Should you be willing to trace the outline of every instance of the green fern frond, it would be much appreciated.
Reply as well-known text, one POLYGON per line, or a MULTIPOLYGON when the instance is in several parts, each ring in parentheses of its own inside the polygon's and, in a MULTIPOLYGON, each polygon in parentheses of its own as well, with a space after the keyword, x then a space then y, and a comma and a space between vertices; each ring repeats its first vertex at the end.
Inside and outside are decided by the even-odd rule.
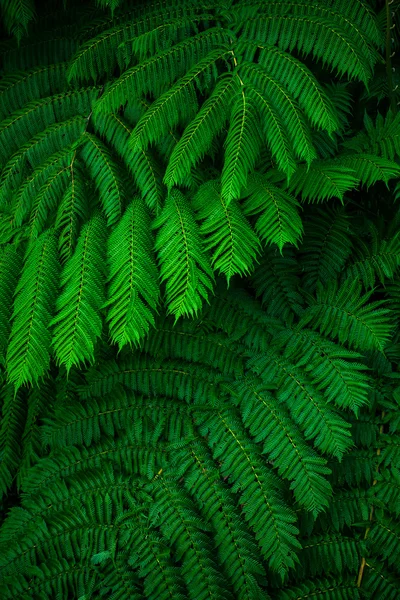
POLYGON ((16 389, 27 383, 36 383, 48 370, 50 363, 50 352, 51 334, 49 330, 51 318, 53 314, 58 281, 58 268, 56 240, 52 230, 48 230, 32 243, 27 255, 21 277, 16 288, 9 345, 7 351, 7 371, 9 381, 14 384, 16 389))
POLYGON ((166 540, 170 542, 182 564, 182 576, 187 586, 190 598, 208 597, 215 600, 229 600, 230 592, 215 560, 214 550, 208 540, 206 532, 210 528, 203 524, 190 498, 172 479, 161 477, 155 481, 155 501, 150 510, 150 522, 158 524, 166 540))
POLYGON ((1 383, 2 417, 0 429, 0 492, 1 496, 5 495, 11 486, 18 469, 21 457, 21 451, 20 440, 23 432, 26 415, 26 404, 21 390, 15 392, 14 386, 3 381, 1 383))
POLYGON ((92 103, 100 91, 96 88, 87 88, 83 90, 73 90, 30 102, 0 123, 0 163, 2 167, 6 160, 22 145, 32 137, 58 121, 63 121, 78 114, 88 117, 92 103))
POLYGON ((227 75, 217 84, 210 98, 206 100, 195 117, 186 128, 181 138, 173 149, 165 174, 164 181, 169 188, 175 185, 183 184, 191 169, 197 162, 201 160, 212 144, 213 137, 221 131, 228 117, 228 112, 235 83, 231 75, 227 75))
POLYGON ((100 26, 105 31, 100 31, 97 36, 92 24, 92 31, 84 33, 87 40, 79 48, 71 61, 68 73, 68 79, 88 80, 92 79, 96 81, 100 76, 111 74, 115 66, 124 67, 126 63, 123 45, 153 29, 161 26, 169 19, 192 14, 195 19, 196 4, 187 2, 169 5, 165 2, 141 4, 140 8, 137 6, 114 26, 110 28, 108 27, 114 24, 116 19, 105 20, 100 26))
MULTIPOLYGON (((244 84, 248 83, 255 87, 263 97, 269 98, 274 110, 277 111, 286 129, 295 154, 301 159, 305 160, 308 166, 317 156, 311 141, 310 128, 296 101, 283 84, 279 80, 272 77, 267 70, 258 65, 250 63, 244 63, 239 69, 239 75, 243 78, 244 84)), ((291 177, 291 171, 286 171, 287 176, 291 177)), ((273 154, 275 153, 272 145, 273 154)))
POLYGON ((322 392, 317 389, 308 373, 304 372, 300 366, 293 364, 273 350, 253 355, 249 360, 248 365, 262 379, 263 383, 267 385, 273 382, 277 388, 277 396, 280 402, 286 403, 292 417, 297 424, 307 440, 312 440, 317 449, 326 454, 335 456, 340 460, 344 454, 352 445, 351 435, 349 431, 350 425, 338 410, 328 403, 322 392))
POLYGON ((264 46, 257 43, 257 47, 262 50, 259 55, 258 62, 268 73, 269 76, 280 81, 285 85, 290 93, 299 104, 314 127, 325 129, 330 134, 339 129, 340 125, 337 113, 335 107, 327 93, 310 70, 300 61, 287 52, 283 52, 277 46, 264 46))
POLYGON ((0 84, 0 120, 3 120, 17 110, 20 109, 34 98, 39 98, 50 96, 63 90, 66 86, 66 75, 67 63, 57 63, 40 67, 36 67, 27 71, 13 72, 3 78, 0 84))
POLYGON ((271 45, 277 44, 282 51, 291 50, 295 47, 303 55, 311 54, 314 59, 320 60, 341 76, 346 75, 351 78, 357 78, 366 84, 371 77, 373 62, 369 45, 366 40, 359 39, 356 43, 353 31, 346 31, 338 19, 332 20, 317 14, 319 7, 318 3, 305 3, 311 10, 304 12, 303 4, 292 4, 291 9, 295 8, 294 14, 289 12, 284 3, 276 2, 267 8, 267 12, 262 11, 262 16, 250 16, 240 23, 242 35, 252 40, 271 45))
POLYGON ((325 284, 336 277, 343 268, 350 254, 352 247, 350 221, 343 208, 334 208, 325 206, 323 210, 319 209, 312 214, 305 224, 304 241, 300 249, 301 253, 301 262, 304 273, 304 287, 311 292, 315 289, 318 281, 325 284))
POLYGON ((239 492, 245 519, 254 530, 263 555, 268 561, 270 568, 275 571, 284 579, 288 569, 296 564, 297 560, 296 551, 300 546, 296 538, 295 515, 291 510, 284 506, 280 490, 274 475, 270 472, 261 459, 256 446, 248 440, 240 423, 232 411, 224 411, 214 415, 199 415, 198 422, 203 435, 208 434, 210 444, 213 450, 214 459, 218 459, 223 453, 224 459, 220 468, 222 475, 228 477, 233 486, 231 491, 239 492))
POLYGON ((248 174, 254 167, 260 151, 261 139, 259 132, 260 127, 251 93, 243 86, 237 90, 232 102, 232 108, 229 128, 225 144, 225 158, 221 176, 222 188, 222 198, 227 205, 234 199, 239 198, 242 190, 246 185, 248 174))
POLYGON ((306 600, 311 596, 319 597, 324 600, 361 600, 360 592, 356 585, 351 577, 345 578, 338 576, 330 579, 324 578, 320 579, 316 578, 278 591, 277 596, 277 600, 306 600))
POLYGON ((207 299, 212 287, 213 276, 207 255, 203 247, 203 242, 191 208, 186 201, 182 193, 177 190, 172 190, 168 196, 164 207, 160 215, 154 222, 154 227, 159 229, 157 234, 155 247, 159 261, 161 281, 166 283, 166 300, 169 312, 173 314, 178 318, 183 315, 195 315, 202 305, 202 301, 207 299))
POLYGON ((292 328, 280 331, 273 341, 273 346, 278 347, 286 358, 307 372, 311 378, 318 391, 323 391, 327 400, 334 403, 340 408, 349 409, 358 414, 359 409, 369 403, 368 395, 370 391, 370 381, 366 374, 366 367, 360 362, 355 361, 361 359, 362 355, 344 348, 324 338, 317 333, 306 329, 296 328, 292 328))
POLYGON ((84 135, 84 140, 80 148, 79 153, 85 163, 91 178, 92 178, 99 194, 103 211, 107 219, 108 226, 113 226, 118 222, 122 214, 126 200, 127 192, 123 174, 106 146, 95 136, 86 132, 84 135))
POLYGON ((3 17, 5 25, 9 33, 12 33, 19 42, 27 32, 28 25, 35 15, 35 6, 33 0, 1 0, 0 7, 0 11, 3 17))
POLYGON ((0 362, 4 365, 5 354, 7 347, 11 326, 10 328, 14 293, 16 288, 21 269, 22 263, 21 257, 14 245, 10 244, 3 249, 0 256, 0 362))
POLYGON ((53 216, 57 209, 59 201, 62 198, 70 180, 71 169, 71 165, 76 154, 72 154, 71 164, 61 165, 54 171, 41 188, 37 196, 35 197, 30 215, 29 228, 29 236, 32 241, 43 231, 48 220, 49 215, 53 216))
POLYGON ((233 388, 239 400, 243 421, 256 441, 263 443, 263 454, 267 455, 280 476, 291 481, 290 487, 298 503, 316 515, 327 506, 332 492, 331 487, 326 477, 330 472, 326 465, 326 461, 307 445, 296 424, 291 421, 288 411, 258 382, 246 379, 238 381, 237 387, 233 388))
POLYGON ((388 600, 396 600, 400 584, 400 579, 396 573, 387 569, 386 565, 369 558, 366 564, 366 572, 362 584, 362 589, 366 591, 367 589, 369 594, 374 594, 388 600))
POLYGON ((229 205, 222 199, 221 184, 216 181, 208 181, 200 187, 196 194, 193 205, 201 222, 200 231, 204 238, 206 251, 213 251, 211 258, 211 265, 226 276, 228 283, 233 275, 238 274, 242 275, 250 271, 259 250, 260 244, 258 239, 244 215, 239 204, 232 199, 229 205))
POLYGON ((225 46, 207 54, 166 92, 158 97, 138 122, 132 133, 130 143, 133 151, 145 148, 165 135, 180 122, 194 117, 198 110, 198 102, 195 88, 202 88, 202 78, 215 79, 217 75, 215 63, 230 53, 225 46))
POLYGON ((296 199, 274 184, 269 180, 267 176, 263 176, 253 173, 249 178, 247 187, 245 193, 248 197, 244 204, 244 213, 247 215, 261 214, 258 218, 255 225, 255 230, 260 236, 262 240, 270 244, 276 244, 281 252, 284 245, 288 243, 297 246, 298 241, 302 234, 302 223, 297 211, 299 207, 296 199))
POLYGON ((141 199, 137 197, 132 200, 119 223, 109 237, 108 247, 109 279, 108 299, 105 305, 108 309, 106 319, 109 324, 111 337, 114 343, 118 343, 120 350, 125 344, 136 345, 154 324, 154 313, 156 309, 158 298, 158 274, 153 255, 153 244, 149 215, 141 199))
POLYGON ((10 159, 5 166, 1 174, 0 181, 0 205, 5 205, 9 203, 13 194, 23 182, 24 176, 28 174, 31 169, 36 169, 48 159, 52 155, 66 147, 71 145, 80 138, 85 129, 86 123, 86 119, 78 115, 66 121, 55 123, 44 130, 32 138, 17 151, 10 159))
POLYGON ((317 328, 324 334, 332 335, 338 338, 341 343, 348 343, 351 347, 366 350, 372 349, 383 350, 389 338, 392 327, 390 320, 390 310, 384 307, 385 301, 378 301, 368 302, 372 292, 361 295, 361 284, 356 280, 346 279, 341 285, 339 290, 336 281, 327 283, 325 289, 318 283, 316 299, 310 297, 310 305, 303 314, 301 320, 302 324, 317 328))
POLYGON ((218 56, 216 49, 220 48, 220 53, 229 40, 228 34, 222 28, 213 28, 189 38, 173 47, 161 52, 126 71, 123 75, 106 90, 95 106, 95 112, 113 112, 127 102, 130 98, 137 99, 142 95, 151 92, 158 96, 164 91, 165 87, 180 77, 187 76, 188 72, 194 69, 196 64, 202 62, 207 55, 218 56))
POLYGON ((359 181, 353 169, 350 167, 343 166, 337 162, 328 160, 320 161, 315 160, 308 168, 302 165, 298 167, 292 176, 288 188, 290 192, 296 195, 301 194, 302 199, 311 202, 328 200, 335 197, 343 200, 344 194, 357 186, 359 181))
POLYGON ((384 282, 393 278, 400 263, 400 235, 395 235, 389 238, 381 238, 375 229, 371 227, 371 235, 366 241, 358 240, 354 247, 354 253, 351 261, 348 265, 345 274, 346 278, 352 278, 361 280, 366 288, 373 288, 377 278, 382 285, 384 282))
POLYGON ((400 176, 400 166, 395 162, 382 157, 376 156, 369 154, 353 154, 355 155, 342 154, 336 159, 339 164, 346 168, 352 169, 355 175, 360 181, 362 185, 370 186, 374 184, 378 181, 382 181, 387 184, 389 180, 400 176))
POLYGON ((58 250, 61 263, 64 264, 72 255, 75 247, 79 232, 80 225, 87 219, 89 204, 87 196, 88 192, 85 184, 83 171, 77 160, 73 158, 69 164, 70 176, 70 181, 59 204, 56 216, 55 227, 58 234, 58 250))
POLYGON ((99 312, 101 307, 104 303, 104 266, 105 224, 100 216, 95 215, 82 229, 73 255, 65 264, 61 277, 62 294, 58 296, 56 305, 57 313, 51 323, 54 329, 53 338, 53 346, 58 362, 65 365, 68 373, 73 365, 77 365, 85 361, 93 360, 94 347, 96 340, 101 334, 102 324, 99 312))
POLYGON ((236 507, 230 490, 226 483, 221 481, 220 475, 207 447, 204 443, 199 441, 183 449, 175 454, 176 465, 179 475, 184 477, 186 490, 195 498, 202 514, 211 525, 216 537, 218 558, 224 573, 231 585, 238 600, 260 600, 265 599, 265 592, 260 586, 261 579, 264 574, 259 550, 247 527, 240 517, 240 512, 236 507))
POLYGON ((267 315, 280 318, 284 321, 293 318, 293 315, 301 313, 302 309, 303 299, 300 292, 300 279, 298 275, 298 264, 293 253, 292 248, 285 246, 279 254, 276 248, 271 247, 265 251, 251 278, 252 285, 256 291, 256 296, 261 298, 262 305, 267 315))
POLYGON ((147 150, 139 150, 136 152, 132 152, 129 141, 132 130, 119 115, 113 114, 108 116, 98 115, 93 117, 94 124, 98 132, 105 137, 107 141, 114 149, 117 154, 124 162, 141 193, 148 207, 158 216, 166 194, 162 181, 162 174, 160 166, 152 153, 147 150))
POLYGON ((13 200, 12 206, 13 216, 12 223, 13 227, 18 227, 22 225, 32 210, 32 206, 40 193, 56 174, 68 170, 74 159, 75 150, 81 142, 79 140, 71 145, 50 156, 47 160, 31 173, 19 188, 13 200))
POLYGON ((344 142, 343 146, 347 151, 352 150, 358 153, 370 153, 377 156, 381 156, 392 161, 400 154, 400 114, 394 115, 389 111, 385 119, 379 112, 374 123, 366 112, 364 120, 365 131, 360 132, 354 137, 344 142))

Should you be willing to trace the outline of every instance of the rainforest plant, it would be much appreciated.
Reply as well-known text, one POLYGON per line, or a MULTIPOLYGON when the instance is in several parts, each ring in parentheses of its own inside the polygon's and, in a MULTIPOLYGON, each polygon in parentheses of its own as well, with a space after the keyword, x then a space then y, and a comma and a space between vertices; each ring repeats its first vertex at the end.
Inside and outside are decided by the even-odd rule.
POLYGON ((400 122, 396 21, 400 3, 357 0, 196 0, 52 2, 35 6, 33 0, 0 0, 2 20, 0 99, 0 591, 1 599, 270 600, 397 600, 400 592, 400 283, 400 122))

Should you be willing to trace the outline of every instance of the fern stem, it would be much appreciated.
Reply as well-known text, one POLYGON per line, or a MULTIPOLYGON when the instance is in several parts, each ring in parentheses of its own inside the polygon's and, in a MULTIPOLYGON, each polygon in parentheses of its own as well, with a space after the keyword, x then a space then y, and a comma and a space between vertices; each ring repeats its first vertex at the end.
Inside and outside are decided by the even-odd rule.
MULTIPOLYGON (((362 557, 357 579, 357 587, 360 588, 362 582, 364 571, 366 564, 366 558, 362 557)), ((372 523, 374 512, 374 506, 372 505, 370 510, 369 519, 370 523, 372 523)), ((371 528, 370 524, 366 529, 363 540, 366 540, 371 528)), ((382 422, 379 429, 379 434, 382 435, 384 426, 382 422)), ((378 448, 376 454, 378 458, 381 453, 381 448, 378 448)), ((376 486, 377 481, 376 477, 373 481, 372 486, 376 486)), ((379 464, 377 464, 376 471, 379 472, 379 464)), ((381 417, 384 418, 385 414, 383 410, 381 417)))
POLYGON ((391 48, 391 37, 392 23, 391 2, 388 0, 386 0, 386 66, 388 89, 388 94, 390 102, 390 107, 394 114, 397 112, 397 105, 396 100, 393 89, 393 77, 391 55, 392 57, 391 48))

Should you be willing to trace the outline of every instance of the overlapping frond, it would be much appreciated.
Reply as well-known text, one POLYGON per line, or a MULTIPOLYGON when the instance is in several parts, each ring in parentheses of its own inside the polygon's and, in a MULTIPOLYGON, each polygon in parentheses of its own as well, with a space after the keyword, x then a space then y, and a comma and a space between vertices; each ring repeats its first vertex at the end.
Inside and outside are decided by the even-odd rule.
POLYGON ((392 327, 390 319, 390 310, 384 307, 386 302, 380 300, 368 302, 372 292, 361 295, 361 285, 357 280, 347 279, 338 287, 336 282, 330 282, 324 287, 318 284, 316 299, 310 299, 310 305, 302 315, 302 323, 319 329, 322 333, 329 334, 333 333, 342 343, 347 342, 351 347, 368 350, 372 349, 383 350, 389 338, 392 327))
POLYGON ((106 304, 108 321, 112 340, 122 348, 125 344, 136 345, 154 324, 154 313, 157 304, 159 291, 158 286, 158 274, 153 253, 154 240, 152 235, 149 215, 142 199, 136 197, 130 203, 118 225, 109 237, 108 247, 109 277, 108 298, 106 304))
POLYGON ((165 282, 166 288, 166 301, 169 311, 177 318, 183 315, 195 315, 199 310, 203 301, 207 299, 211 291, 213 277, 208 258, 203 249, 204 245, 200 236, 199 227, 195 220, 193 211, 186 201, 184 195, 177 190, 172 190, 169 194, 162 212, 153 225, 158 229, 155 246, 160 266, 161 281, 165 282))
POLYGON ((201 221, 200 231, 205 240, 205 249, 212 252, 211 263, 213 267, 226 276, 228 282, 234 274, 244 274, 250 271, 260 247, 259 241, 243 213, 239 203, 233 199, 227 204, 222 195, 222 187, 219 181, 209 181, 200 187, 194 199, 194 206, 201 221))
POLYGON ((255 230, 260 236, 262 240, 270 244, 276 244, 281 252, 284 244, 291 244, 297 246, 298 241, 302 234, 302 223, 299 215, 297 211, 299 205, 295 198, 271 182, 268 178, 253 173, 249 179, 245 194, 248 196, 244 205, 244 211, 246 215, 260 215, 257 220, 255 226, 255 230))
POLYGON ((83 226, 74 252, 63 268, 60 284, 63 292, 58 296, 56 304, 56 314, 51 324, 54 330, 52 343, 58 362, 65 365, 68 372, 73 365, 93 360, 95 343, 102 330, 102 322, 99 311, 104 302, 105 225, 103 220, 99 215, 95 215, 88 223, 83 226))
POLYGON ((50 348, 51 340, 50 323, 54 310, 59 271, 56 250, 56 240, 52 230, 48 230, 34 241, 29 249, 22 273, 15 292, 16 296, 13 309, 11 333, 7 353, 7 370, 9 381, 14 384, 17 390, 23 384, 37 382, 48 370, 50 362, 50 348))

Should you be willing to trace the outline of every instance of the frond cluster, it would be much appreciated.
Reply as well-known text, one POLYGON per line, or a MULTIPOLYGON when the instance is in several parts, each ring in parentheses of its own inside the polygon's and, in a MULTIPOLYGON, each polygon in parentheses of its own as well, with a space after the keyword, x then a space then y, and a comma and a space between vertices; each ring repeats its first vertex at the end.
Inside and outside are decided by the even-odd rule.
POLYGON ((1 57, 0 102, 0 588, 1 599, 228 600, 398 600, 400 588, 400 387, 399 383, 400 239, 400 122, 397 107, 396 0, 382 9, 373 0, 184 0, 49 2, 43 10, 31 0, 0 0, 1 57))

